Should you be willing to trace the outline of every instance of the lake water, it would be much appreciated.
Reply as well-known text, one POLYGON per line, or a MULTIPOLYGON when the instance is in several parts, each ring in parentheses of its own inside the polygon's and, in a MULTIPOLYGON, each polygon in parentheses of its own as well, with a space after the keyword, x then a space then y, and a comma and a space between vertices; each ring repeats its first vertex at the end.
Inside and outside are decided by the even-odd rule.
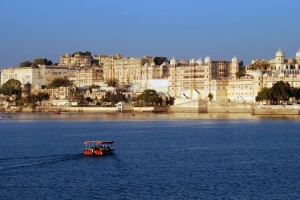
POLYGON ((299 116, 282 117, 218 114, 147 114, 137 113, 134 117, 130 114, 74 114, 69 113, 60 115, 40 114, 13 114, 11 119, 0 119, 0 199, 181 199, 300 199, 300 120, 299 116), (101 157, 87 157, 82 154, 84 147, 83 142, 88 140, 114 140, 115 155, 101 157))

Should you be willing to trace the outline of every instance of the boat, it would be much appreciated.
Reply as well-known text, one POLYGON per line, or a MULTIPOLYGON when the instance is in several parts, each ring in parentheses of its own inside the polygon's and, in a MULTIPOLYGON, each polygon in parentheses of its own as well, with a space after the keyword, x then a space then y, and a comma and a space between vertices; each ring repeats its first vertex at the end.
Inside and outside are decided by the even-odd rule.
POLYGON ((2 114, 0 118, 12 118, 12 116, 8 113, 9 114, 5 113, 3 114, 2 114))
POLYGON ((61 114, 61 111, 57 110, 59 111, 50 111, 51 114, 61 114))
POLYGON ((86 147, 84 151, 84 155, 91 156, 101 156, 106 155, 113 154, 114 150, 109 146, 115 142, 113 141, 85 141, 87 142, 82 143, 86 145, 86 147))

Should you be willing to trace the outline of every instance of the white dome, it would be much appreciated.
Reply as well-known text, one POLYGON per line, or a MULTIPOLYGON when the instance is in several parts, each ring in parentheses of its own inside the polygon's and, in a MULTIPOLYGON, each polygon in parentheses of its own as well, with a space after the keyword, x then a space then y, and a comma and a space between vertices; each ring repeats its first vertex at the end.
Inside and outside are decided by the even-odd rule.
POLYGON ((300 57, 300 48, 296 54, 296 57, 300 57))
POLYGON ((167 66, 167 63, 165 61, 162 65, 161 63, 161 66, 167 66))
POLYGON ((282 50, 280 49, 279 49, 276 54, 276 57, 280 57, 285 55, 284 54, 282 50))
POLYGON ((207 56, 204 61, 206 63, 211 62, 211 60, 210 56, 207 56))
POLYGON ((238 59, 235 55, 232 59, 232 62, 238 62, 238 59))
POLYGON ((201 57, 199 59, 198 57, 197 64, 202 65, 203 63, 203 61, 201 57))
POLYGON ((263 75, 263 73, 261 71, 257 70, 258 71, 254 71, 252 74, 253 77, 262 77, 263 75))
POLYGON ((264 77, 268 77, 269 76, 266 72, 263 76, 264 77))
POLYGON ((174 56, 170 61, 170 64, 173 65, 177 64, 177 62, 174 56))
POLYGON ((195 64, 195 60, 193 59, 191 59, 189 63, 191 64, 195 64))

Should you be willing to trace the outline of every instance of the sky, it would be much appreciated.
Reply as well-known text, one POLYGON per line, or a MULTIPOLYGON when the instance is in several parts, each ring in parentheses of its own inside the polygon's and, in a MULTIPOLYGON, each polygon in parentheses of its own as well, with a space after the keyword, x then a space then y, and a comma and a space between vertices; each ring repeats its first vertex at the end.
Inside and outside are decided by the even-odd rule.
POLYGON ((177 59, 205 58, 208 54, 213 60, 230 60, 233 56, 237 56, 239 60, 243 60, 245 64, 250 64, 252 59, 273 59, 277 50, 281 48, 284 52, 286 57, 294 57, 300 46, 300 19, 299 15, 300 1, 295 0, 171 0, 54 0, 2 0, 0 4, 0 68, 9 67, 18 67, 19 63, 27 60, 31 61, 37 58, 46 58, 58 63, 61 54, 72 53, 79 51, 90 51, 96 55, 112 55, 119 53, 126 57, 164 56, 171 60, 173 56, 177 59))

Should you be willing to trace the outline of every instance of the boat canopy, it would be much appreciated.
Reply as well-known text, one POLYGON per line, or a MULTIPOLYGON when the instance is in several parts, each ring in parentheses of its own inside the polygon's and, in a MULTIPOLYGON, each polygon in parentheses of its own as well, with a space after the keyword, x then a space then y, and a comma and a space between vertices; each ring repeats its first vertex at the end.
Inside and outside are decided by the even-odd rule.
POLYGON ((86 141, 82 144, 110 144, 114 143, 114 141, 86 141))

